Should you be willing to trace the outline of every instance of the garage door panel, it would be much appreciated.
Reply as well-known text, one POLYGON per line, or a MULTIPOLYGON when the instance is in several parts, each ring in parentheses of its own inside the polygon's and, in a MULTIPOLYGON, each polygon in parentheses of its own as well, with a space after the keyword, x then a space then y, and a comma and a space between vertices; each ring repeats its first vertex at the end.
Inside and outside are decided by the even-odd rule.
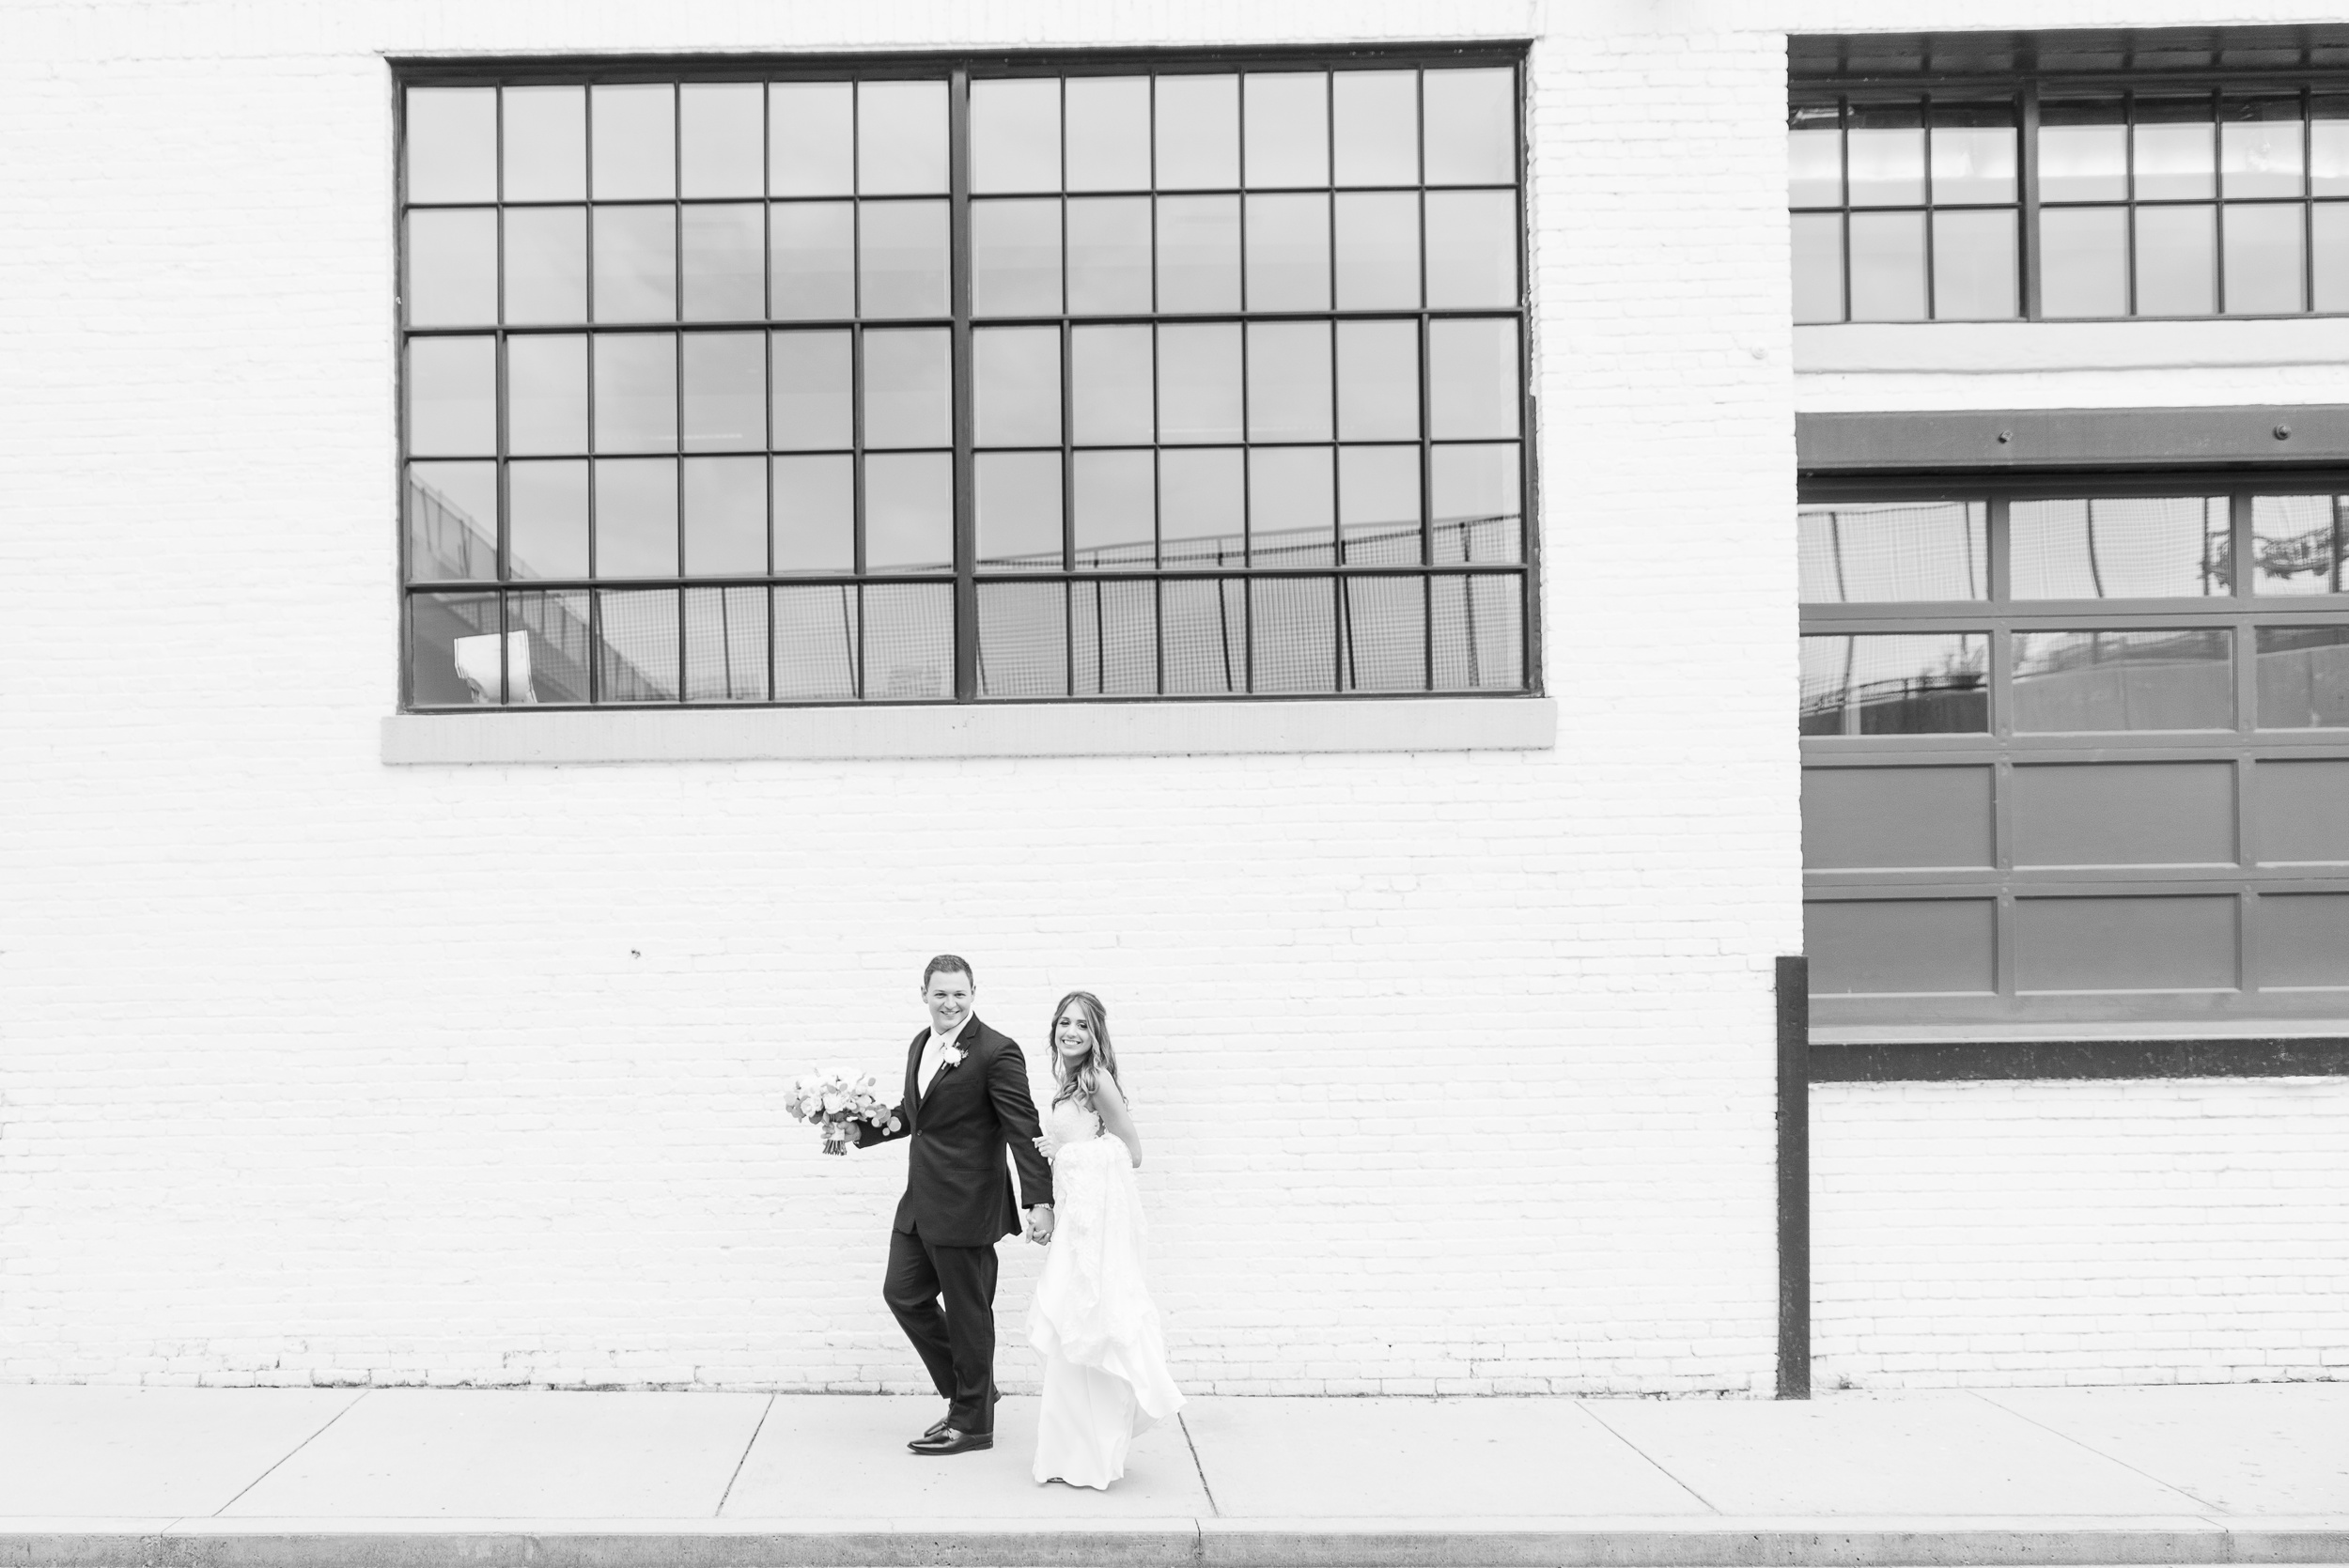
POLYGON ((1816 870, 1987 868, 1994 863, 1992 771, 1988 767, 1873 767, 1806 768, 1803 779, 1803 840, 1806 868, 1816 870))
POLYGON ((2260 761, 2253 769, 2257 858, 2263 864, 2349 863, 2349 759, 2272 759, 2260 761))
POLYGON ((2257 902, 2257 960, 2263 988, 2349 987, 2349 893, 2267 894, 2263 895, 2257 902))
POLYGON ((2017 766, 2014 771, 2015 863, 2020 867, 2041 867, 2232 864, 2236 860, 2235 768, 2230 760, 2210 762, 2088 763, 2017 766))
POLYGON ((1995 903, 1986 899, 1816 901, 1805 906, 1805 950, 1810 956, 1812 990, 1819 995, 1986 995, 1996 990, 1995 903))
POLYGON ((2021 899, 2015 905, 2017 989, 2025 993, 2229 990, 2238 986, 2237 935, 2238 901, 2232 896, 2101 896, 2021 899))

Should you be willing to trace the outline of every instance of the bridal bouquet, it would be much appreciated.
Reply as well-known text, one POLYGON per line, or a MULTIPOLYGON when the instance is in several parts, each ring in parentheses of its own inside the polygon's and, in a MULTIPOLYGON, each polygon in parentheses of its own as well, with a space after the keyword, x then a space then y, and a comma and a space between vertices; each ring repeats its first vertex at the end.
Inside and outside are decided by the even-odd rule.
POLYGON ((786 1095, 786 1109, 790 1117, 821 1128, 825 1153, 844 1153, 848 1143, 848 1127, 853 1124, 864 1124, 893 1133, 901 1126, 895 1110, 879 1098, 876 1079, 869 1074, 852 1075, 840 1068, 800 1076, 786 1095))

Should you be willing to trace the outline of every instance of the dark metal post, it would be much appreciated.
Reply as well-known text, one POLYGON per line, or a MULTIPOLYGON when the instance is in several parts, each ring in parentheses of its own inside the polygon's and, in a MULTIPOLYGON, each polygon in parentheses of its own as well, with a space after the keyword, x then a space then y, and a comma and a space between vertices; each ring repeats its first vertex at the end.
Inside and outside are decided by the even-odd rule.
POLYGON ((1778 1072, 1777 1158, 1779 1287, 1777 1398, 1811 1398, 1811 1296, 1808 1122, 1809 1041, 1807 958, 1782 955, 1776 960, 1778 1072))

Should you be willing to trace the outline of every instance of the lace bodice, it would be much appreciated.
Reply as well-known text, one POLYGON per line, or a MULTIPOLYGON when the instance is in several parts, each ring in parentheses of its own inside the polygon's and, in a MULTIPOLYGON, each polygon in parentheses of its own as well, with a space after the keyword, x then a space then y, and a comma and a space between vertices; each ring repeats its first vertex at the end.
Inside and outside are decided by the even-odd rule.
POLYGON ((1103 1135, 1103 1126, 1097 1112, 1074 1098, 1056 1102, 1049 1110, 1046 1129, 1056 1149, 1099 1138, 1103 1135))

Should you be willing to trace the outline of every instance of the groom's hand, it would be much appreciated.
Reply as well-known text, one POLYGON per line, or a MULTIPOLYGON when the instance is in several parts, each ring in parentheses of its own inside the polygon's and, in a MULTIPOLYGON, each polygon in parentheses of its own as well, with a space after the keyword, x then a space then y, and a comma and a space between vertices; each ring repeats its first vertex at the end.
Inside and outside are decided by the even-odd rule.
POLYGON ((1053 1228, 1053 1210, 1050 1204, 1039 1204, 1028 1210, 1029 1224, 1028 1240, 1039 1245, 1050 1245, 1053 1228))

